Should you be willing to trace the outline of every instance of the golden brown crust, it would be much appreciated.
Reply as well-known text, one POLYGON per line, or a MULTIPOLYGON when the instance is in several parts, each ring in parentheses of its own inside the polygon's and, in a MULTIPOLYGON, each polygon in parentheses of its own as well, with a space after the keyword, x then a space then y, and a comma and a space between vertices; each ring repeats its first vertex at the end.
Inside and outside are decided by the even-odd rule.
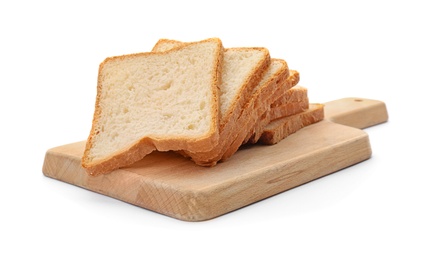
POLYGON ((183 45, 186 44, 186 43, 175 40, 170 39, 166 39, 162 38, 164 39, 159 39, 153 47, 152 50, 152 52, 157 52, 159 48, 159 46, 163 44, 164 43, 170 43, 175 45, 175 47, 178 47, 183 45))
POLYGON ((272 124, 267 127, 259 139, 260 143, 271 145, 279 142, 290 135, 307 126, 318 122, 324 119, 324 106, 321 104, 311 104, 309 109, 307 111, 274 121, 272 124))
MULTIPOLYGON (((237 128, 238 118, 242 112, 246 104, 251 99, 253 90, 261 80, 264 74, 269 67, 271 62, 270 54, 267 48, 259 47, 239 47, 237 48, 229 48, 225 49, 225 52, 232 51, 249 52, 252 50, 258 50, 264 54, 264 58, 256 66, 248 76, 235 99, 228 110, 230 112, 223 116, 219 111, 220 118, 219 135, 219 139, 215 147, 211 147, 210 151, 200 152, 189 149, 182 149, 178 151, 181 154, 186 157, 190 157, 195 161, 203 160, 200 158, 206 158, 210 159, 219 155, 224 148, 222 145, 232 134, 232 129, 237 128)), ((160 51, 161 45, 170 45, 178 47, 188 43, 169 39, 160 39, 153 48, 152 51, 160 51)))
MULTIPOLYGON (((227 116, 221 119, 219 132, 220 134, 218 143, 212 150, 205 152, 197 152, 190 150, 179 151, 179 153, 186 157, 190 158, 199 165, 204 165, 203 161, 215 161, 222 156, 226 148, 226 146, 230 144, 232 138, 239 127, 245 123, 239 120, 240 115, 245 112, 245 108, 252 98, 254 89, 260 82, 264 74, 269 68, 271 61, 269 51, 265 48, 230 48, 225 51, 251 51, 252 49, 262 51, 265 55, 265 56, 260 63, 258 63, 241 88, 241 90, 236 98, 236 102, 232 103, 227 116)), ((285 65, 280 71, 277 78, 269 80, 269 82, 279 80, 288 76, 288 70, 286 62, 282 60, 285 65)))
POLYGON ((241 113, 244 107, 250 100, 253 94, 253 89, 258 85, 267 69, 269 68, 271 62, 271 58, 268 49, 264 48, 257 47, 247 48, 239 47, 241 48, 229 48, 225 50, 245 51, 256 50, 263 52, 265 56, 256 66, 250 74, 244 84, 240 89, 239 93, 236 97, 235 100, 228 109, 229 113, 225 117, 221 119, 221 129, 224 127, 232 127, 232 125, 225 126, 228 124, 234 124, 241 113))
POLYGON ((130 147, 126 150, 115 154, 99 162, 92 163, 82 162, 82 165, 86 170, 89 174, 94 176, 111 172, 112 171, 121 167, 128 166, 143 158, 143 154, 148 154, 155 150, 155 146, 152 143, 145 139, 138 141, 138 143, 130 147))
POLYGON ((306 111, 309 107, 309 103, 307 98, 303 99, 305 100, 296 101, 292 101, 288 103, 279 105, 272 108, 270 112, 267 115, 267 119, 270 122, 277 119, 289 116, 300 113, 306 111))
MULTIPOLYGON (((254 88, 260 81, 263 75, 269 67, 271 62, 270 54, 267 48, 259 47, 237 47, 233 48, 226 48, 225 51, 244 51, 248 52, 252 50, 257 50, 263 52, 265 56, 264 57, 261 62, 257 64, 248 77, 244 84, 240 89, 239 94, 235 99, 235 102, 232 103, 229 109, 228 108, 229 113, 220 119, 220 128, 221 130, 226 127, 232 127, 232 125, 226 125, 229 124, 234 124, 235 122, 236 115, 239 115, 245 105, 250 99, 252 95, 252 91, 254 88)), ((159 51, 162 44, 170 44, 175 46, 175 48, 182 46, 188 43, 170 39, 159 39, 156 43, 152 50, 153 51, 159 51)))
MULTIPOLYGON (((293 102, 293 103, 282 105, 281 107, 277 108, 279 111, 279 113, 283 114, 285 116, 289 116, 300 113, 304 111, 304 107, 307 106, 308 108, 308 102, 304 103, 305 102, 293 102)), ((222 157, 222 161, 228 160, 239 148, 240 147, 239 143, 242 143, 241 137, 233 143, 237 143, 237 145, 231 145, 222 157)))
POLYGON ((274 98, 273 93, 277 90, 285 87, 284 82, 292 82, 287 80, 289 73, 288 66, 284 60, 278 59, 273 59, 284 64, 267 82, 261 89, 257 91, 254 95, 244 107, 241 114, 238 118, 233 126, 226 128, 225 139, 221 138, 217 149, 213 149, 213 153, 201 153, 191 154, 191 158, 196 164, 204 166, 213 166, 225 156, 228 150, 237 150, 252 126, 256 120, 258 120, 259 116, 267 110, 274 98))
MULTIPOLYGON (((302 111, 303 104, 297 103, 292 103, 285 104, 280 107, 270 108, 274 101, 279 99, 286 95, 292 94, 292 92, 288 92, 292 86, 292 84, 297 84, 299 77, 299 73, 292 70, 288 79, 282 83, 268 100, 265 110, 260 110, 260 115, 256 117, 256 120, 252 121, 249 126, 249 131, 244 131, 243 134, 238 136, 228 148, 225 152, 221 158, 222 161, 228 160, 239 148, 243 144, 244 144, 248 141, 247 137, 254 138, 256 136, 251 134, 252 132, 255 134, 255 131, 260 131, 260 135, 264 128, 270 121, 270 115, 277 112, 272 110, 281 110, 287 115, 291 115, 298 112, 302 111)), ((308 105, 308 101, 307 99, 306 105, 308 105)))
MULTIPOLYGON (((270 121, 270 120, 267 114, 269 113, 271 105, 270 105, 268 109, 261 114, 260 119, 261 120, 257 120, 253 127, 251 128, 249 133, 246 137, 243 142, 243 144, 248 143, 256 143, 258 140, 264 128, 270 121)), ((283 84, 273 95, 272 103, 279 99, 279 98, 283 96, 284 93, 293 87, 297 85, 300 79, 300 75, 298 71, 294 70, 290 70, 290 74, 288 78, 283 84)))
POLYGON ((111 57, 104 60, 99 67, 99 71, 96 100, 92 126, 86 145, 81 164, 91 175, 96 175, 109 172, 115 169, 129 165, 141 159, 146 155, 155 150, 165 151, 175 149, 186 149, 202 151, 206 151, 215 145, 219 137, 218 126, 219 128, 219 104, 218 89, 220 85, 221 72, 224 49, 220 39, 214 38, 202 41, 188 44, 165 52, 155 53, 140 53, 111 57), (163 139, 152 137, 146 137, 141 139, 135 144, 104 159, 95 161, 91 161, 89 157, 89 152, 93 145, 94 138, 97 133, 96 127, 101 116, 101 109, 100 104, 102 91, 101 72, 106 63, 116 59, 122 59, 135 56, 148 55, 165 55, 169 52, 175 52, 188 45, 202 43, 200 42, 212 41, 217 43, 219 47, 217 50, 215 64, 215 75, 213 76, 212 89, 213 108, 212 123, 213 126, 207 135, 200 139, 189 139, 181 137, 175 137, 163 140, 163 139))
MULTIPOLYGON (((236 109, 231 120, 221 128, 221 137, 218 146, 210 152, 206 153, 199 153, 191 154, 192 159, 198 164, 203 165, 205 161, 207 162, 219 160, 219 159, 235 137, 237 136, 239 131, 243 131, 248 121, 253 117, 258 110, 257 107, 263 105, 265 98, 269 96, 276 88, 276 84, 288 77, 288 67, 285 61, 277 59, 285 65, 272 77, 268 79, 266 84, 254 94, 249 94, 249 99, 239 103, 238 112, 236 109)), ((251 87, 255 88, 262 78, 261 77, 253 81, 256 84, 251 87)), ((252 90, 248 89, 248 92, 253 92, 252 90)))
POLYGON ((271 62, 270 53, 266 48, 247 48, 247 47, 224 49, 220 39, 214 38, 205 40, 190 43, 167 39, 160 39, 153 48, 151 53, 140 53, 111 57, 104 60, 99 67, 99 75, 97 85, 97 95, 92 128, 89 135, 82 160, 82 166, 92 175, 96 175, 109 172, 118 168, 128 166, 155 150, 163 151, 178 150, 185 156, 190 158, 199 165, 206 166, 213 166, 218 162, 230 158, 239 148, 243 143, 248 142, 254 143, 258 141, 267 144, 274 144, 305 126, 323 120, 323 106, 319 104, 313 105, 312 109, 303 112, 308 106, 308 98, 290 96, 286 91, 299 83, 299 72, 289 69, 284 60, 286 66, 278 75, 273 77, 258 93, 253 94, 253 90, 261 80, 264 74, 269 67, 271 62), (204 138, 188 139, 181 137, 170 137, 165 139, 153 136, 148 136, 141 139, 135 144, 104 159, 93 162, 89 160, 89 151, 92 147, 96 132, 96 126, 101 115, 100 103, 102 90, 101 79, 101 71, 106 63, 114 60, 143 55, 165 55, 170 52, 175 52, 190 45, 200 43, 205 41, 218 41, 220 45, 216 61, 216 68, 212 83, 213 87, 212 101, 214 114, 212 115, 213 129, 204 138), (221 73, 225 51, 232 50, 250 50, 252 49, 259 50, 265 52, 265 57, 250 75, 239 93, 235 98, 236 102, 232 103, 226 115, 221 115, 219 109, 219 90, 221 83, 221 73), (158 51, 163 43, 175 45, 171 49, 164 51, 158 51), (270 124, 268 123, 278 117, 283 117, 270 124))
POLYGON ((299 86, 294 86, 294 87, 288 90, 281 96, 271 104, 271 108, 275 107, 289 103, 302 101, 304 100, 308 100, 308 95, 307 97, 308 92, 307 88, 306 88, 299 86))

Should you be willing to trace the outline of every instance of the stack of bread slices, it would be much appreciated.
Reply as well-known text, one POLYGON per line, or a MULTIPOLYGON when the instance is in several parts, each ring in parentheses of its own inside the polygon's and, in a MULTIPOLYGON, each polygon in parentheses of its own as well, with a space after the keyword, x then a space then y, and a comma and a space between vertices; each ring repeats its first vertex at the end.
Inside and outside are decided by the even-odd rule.
POLYGON ((82 166, 92 175, 104 174, 119 168, 129 166, 154 151, 176 151, 201 166, 214 166, 219 162, 227 160, 244 144, 274 144, 300 129, 323 119, 323 104, 309 104, 306 88, 298 86, 299 72, 288 68, 288 63, 284 59, 271 58, 268 49, 256 47, 224 48, 220 39, 211 38, 201 41, 189 43, 165 39, 160 39, 150 52, 146 52, 112 57, 108 58, 101 63, 99 68, 95 109, 92 127, 82 159, 82 166))

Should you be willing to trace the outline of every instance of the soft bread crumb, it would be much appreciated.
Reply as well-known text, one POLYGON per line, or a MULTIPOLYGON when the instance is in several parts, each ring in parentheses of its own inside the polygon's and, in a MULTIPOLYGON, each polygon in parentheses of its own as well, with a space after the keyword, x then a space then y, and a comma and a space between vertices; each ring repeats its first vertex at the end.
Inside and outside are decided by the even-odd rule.
MULTIPOLYGON (((95 115, 92 129, 83 159, 83 166, 89 169, 92 164, 110 162, 112 156, 119 154, 123 154, 133 146, 142 145, 142 139, 149 145, 153 144, 157 150, 169 150, 183 148, 196 150, 207 150, 207 144, 214 143, 218 134, 218 85, 220 81, 221 60, 223 55, 223 48, 219 39, 210 39, 164 53, 144 53, 107 58, 100 66, 98 81, 98 90, 95 115)), ((117 160, 111 168, 122 166, 117 160)), ((147 155, 139 154, 137 158, 147 155)))

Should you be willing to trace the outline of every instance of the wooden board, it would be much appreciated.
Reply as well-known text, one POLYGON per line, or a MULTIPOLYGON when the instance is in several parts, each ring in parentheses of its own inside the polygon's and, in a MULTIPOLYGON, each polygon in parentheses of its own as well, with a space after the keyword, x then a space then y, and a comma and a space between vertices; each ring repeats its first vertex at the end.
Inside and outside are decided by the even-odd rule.
MULTIPOLYGON (((368 136, 365 131, 325 120, 300 130, 274 146, 257 145, 242 148, 229 160, 211 168, 197 166, 192 162, 174 153, 153 153, 129 167, 117 170, 109 174, 95 177, 89 175, 79 166, 85 142, 79 142, 56 147, 47 151, 42 171, 46 176, 72 184, 175 218, 188 221, 198 221, 210 219, 232 211, 352 165, 371 157, 371 148, 368 136)), ((342 114, 350 116, 355 115, 353 122, 361 121, 364 127, 387 121, 386 105, 380 101, 350 98, 327 103, 326 107, 333 121, 337 115, 335 106, 343 106, 342 114), (366 120, 370 116, 373 120, 366 120)), ((342 121, 343 116, 338 116, 338 120, 342 121)))

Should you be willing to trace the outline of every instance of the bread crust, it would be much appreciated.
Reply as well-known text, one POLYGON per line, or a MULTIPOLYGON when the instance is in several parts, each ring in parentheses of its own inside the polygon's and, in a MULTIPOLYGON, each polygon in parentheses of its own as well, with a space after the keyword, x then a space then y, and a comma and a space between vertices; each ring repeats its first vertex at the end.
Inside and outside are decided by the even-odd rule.
MULTIPOLYGON (((196 161, 196 158, 212 158, 218 155, 224 147, 222 147, 222 143, 231 137, 232 131, 239 124, 238 119, 245 107, 252 97, 254 88, 259 84, 264 74, 270 66, 271 60, 270 54, 267 48, 259 47, 236 47, 234 48, 226 48, 224 52, 229 52, 233 51, 238 52, 248 52, 252 50, 256 50, 261 52, 264 54, 264 58, 258 63, 248 76, 239 90, 236 96, 231 103, 227 113, 224 116, 220 110, 219 115, 220 119, 219 132, 219 139, 215 146, 205 152, 200 152, 189 149, 182 149, 178 152, 184 156, 189 157, 196 161)), ((188 43, 170 39, 159 39, 152 49, 153 52, 158 51, 162 51, 161 47, 167 45, 176 46, 173 48, 176 48, 184 45, 188 43)))
POLYGON ((279 142, 290 135, 307 126, 318 122, 324 119, 324 105, 320 104, 311 104, 309 109, 301 113, 297 114, 284 118, 279 119, 271 124, 272 125, 267 126, 260 138, 259 142, 264 144, 271 145, 275 144, 279 142))
POLYGON ((296 85, 288 90, 281 96, 271 104, 271 108, 275 107, 289 103, 302 101, 307 100, 308 100, 308 92, 307 88, 300 86, 296 85))
MULTIPOLYGON (((252 126, 259 118, 259 116, 267 110, 274 98, 274 93, 279 90, 287 88, 291 86, 287 82, 291 83, 291 80, 288 80, 289 70, 286 61, 279 59, 273 59, 274 61, 283 63, 283 65, 254 95, 244 107, 241 114, 236 121, 234 125, 225 129, 227 133, 225 134, 226 138, 219 141, 218 149, 214 149, 212 153, 203 153, 187 154, 196 164, 203 166, 213 166, 224 157, 228 150, 232 151, 236 151, 239 147, 252 126)), ((295 76, 297 76, 297 72, 294 72, 295 76)))
POLYGON ((206 151, 215 145, 219 138, 219 87, 221 83, 221 73, 224 49, 221 40, 217 38, 211 38, 198 42, 190 43, 165 52, 155 53, 140 53, 117 56, 107 58, 99 65, 99 76, 97 82, 97 91, 94 114, 92 123, 92 127, 85 148, 81 163, 82 167, 91 175, 97 175, 109 172, 121 167, 127 166, 141 159, 146 155, 155 150, 164 151, 182 149, 187 149, 197 151, 206 151), (145 137, 139 140, 134 144, 105 158, 99 160, 91 161, 89 154, 91 147, 92 149, 94 139, 97 133, 96 127, 102 112, 100 104, 102 92, 101 72, 108 61, 146 55, 166 55, 170 52, 176 52, 190 45, 199 44, 204 42, 214 42, 218 48, 216 49, 214 65, 214 73, 211 84, 212 98, 212 109, 213 113, 211 117, 211 123, 212 127, 209 132, 202 137, 197 138, 171 137, 167 139, 159 138, 156 136, 145 137))
MULTIPOLYGON (((271 110, 271 106, 275 101, 279 99, 296 84, 299 82, 299 75, 298 71, 294 70, 290 70, 290 74, 288 78, 280 84, 278 88, 264 101, 261 103, 265 104, 257 111, 258 115, 254 118, 251 118, 249 122, 245 128, 246 130, 241 132, 234 140, 221 157, 219 161, 224 161, 229 159, 239 148, 239 147, 247 142, 256 132, 256 131, 260 131, 260 136, 262 131, 261 129, 265 127, 270 121, 268 115, 271 110)), ((294 113, 298 110, 295 109, 286 111, 286 113, 294 113)))
POLYGON ((264 144, 274 144, 302 128, 323 119, 323 104, 314 104, 309 108, 307 89, 295 90, 291 89, 298 84, 300 77, 298 71, 289 70, 287 63, 281 59, 271 59, 269 51, 265 48, 259 47, 250 48, 246 47, 224 49, 221 40, 217 38, 211 38, 202 41, 194 42, 183 42, 167 39, 161 39, 156 43, 151 52, 138 53, 106 58, 100 65, 97 82, 97 92, 92 127, 89 135, 81 162, 82 167, 91 175, 97 175, 107 173, 119 168, 129 166, 155 150, 162 151, 174 150, 189 158, 199 165, 204 166, 214 166, 220 161, 228 160, 239 148, 243 144, 260 142, 264 144), (97 128, 102 112, 100 104, 102 93, 102 71, 107 63, 116 60, 147 55, 167 55, 193 45, 212 41, 218 44, 215 55, 214 73, 211 84, 211 99, 212 108, 211 123, 212 127, 205 135, 196 137, 150 135, 142 137, 133 144, 103 158, 94 160, 90 158, 90 151, 93 146, 97 132, 97 128), (220 110, 220 87, 222 83, 222 70, 225 51, 247 51, 252 49, 260 51, 264 54, 264 58, 259 62, 248 76, 232 101, 227 112, 223 115, 220 110), (255 90, 273 61, 278 61, 284 64, 280 70, 276 73, 259 89, 255 90), (162 44, 174 45, 169 50, 160 51, 162 44))
POLYGON ((309 108, 309 102, 307 94, 307 89, 302 87, 294 87, 285 92, 280 98, 271 105, 270 110, 266 112, 266 116, 270 122, 277 119, 299 113, 304 111, 309 108))
MULTIPOLYGON (((256 143, 262 132, 264 128, 270 121, 267 114, 271 111, 271 105, 276 101, 283 96, 286 91, 297 85, 300 80, 300 73, 295 70, 290 70, 290 74, 288 78, 282 87, 278 88, 273 95, 271 100, 271 104, 262 112, 260 116, 260 120, 256 120, 255 124, 250 130, 249 134, 244 138, 243 144, 248 143, 256 143)), ((224 157, 227 158, 229 157, 224 157)))
POLYGON ((269 68, 271 62, 271 58, 268 49, 259 47, 254 47, 250 48, 246 47, 242 47, 238 48, 230 48, 225 50, 237 51, 241 51, 256 50, 261 51, 265 55, 263 59, 259 62, 249 75, 247 79, 239 90, 237 95, 231 104, 228 110, 229 112, 221 118, 220 129, 228 127, 231 128, 236 121, 246 105, 251 99, 253 95, 253 90, 260 82, 264 74, 269 68))
MULTIPOLYGON (((258 85, 267 69, 269 68, 271 60, 268 50, 264 48, 231 48, 231 50, 243 50, 254 49, 259 50, 265 53, 265 57, 255 68, 250 74, 244 84, 240 89, 237 96, 232 103, 228 111, 228 113, 220 118, 219 139, 215 146, 210 151, 202 152, 198 152, 187 149, 181 152, 181 154, 192 159, 196 163, 199 165, 204 165, 200 162, 205 158, 210 159, 220 156, 228 143, 234 135, 234 131, 244 122, 238 120, 245 108, 252 98, 253 94, 253 89, 258 85)), ((287 67, 281 72, 280 78, 286 75, 287 67)))

